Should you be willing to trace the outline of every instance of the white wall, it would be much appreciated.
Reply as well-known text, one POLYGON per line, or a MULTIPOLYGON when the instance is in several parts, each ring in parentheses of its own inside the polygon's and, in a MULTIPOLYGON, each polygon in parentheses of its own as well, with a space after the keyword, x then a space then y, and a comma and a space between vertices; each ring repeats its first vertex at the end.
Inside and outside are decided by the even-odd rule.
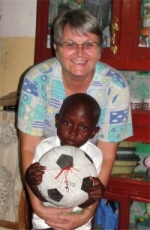
POLYGON ((34 61, 35 32, 36 26, 36 0, 0 0, 0 62, 0 96, 2 96, 17 90, 17 89, 21 76, 26 69, 33 65, 34 61))
POLYGON ((18 36, 20 37, 24 36, 33 37, 35 36, 36 14, 36 0, 0 0, 1 2, 1 33, 2 37, 14 37, 18 36))

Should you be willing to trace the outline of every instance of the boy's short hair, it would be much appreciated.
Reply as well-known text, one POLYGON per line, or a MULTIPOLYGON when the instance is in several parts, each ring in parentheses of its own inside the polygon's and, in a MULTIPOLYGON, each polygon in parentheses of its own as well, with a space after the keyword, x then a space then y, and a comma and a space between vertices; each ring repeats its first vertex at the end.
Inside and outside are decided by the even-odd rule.
POLYGON ((100 116, 101 110, 99 105, 97 101, 91 96, 87 94, 83 93, 78 93, 67 97, 63 102, 62 106, 61 106, 59 114, 63 113, 68 107, 68 106, 83 105, 84 105, 91 115, 92 113, 93 115, 93 120, 94 118, 96 125, 98 121, 100 116))

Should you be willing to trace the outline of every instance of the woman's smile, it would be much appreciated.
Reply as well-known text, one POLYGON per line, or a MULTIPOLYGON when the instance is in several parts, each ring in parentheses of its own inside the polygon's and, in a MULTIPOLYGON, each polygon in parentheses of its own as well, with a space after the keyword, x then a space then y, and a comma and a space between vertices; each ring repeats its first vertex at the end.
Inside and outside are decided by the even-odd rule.
POLYGON ((85 65, 87 62, 88 61, 80 60, 71 60, 72 63, 79 65, 85 65))

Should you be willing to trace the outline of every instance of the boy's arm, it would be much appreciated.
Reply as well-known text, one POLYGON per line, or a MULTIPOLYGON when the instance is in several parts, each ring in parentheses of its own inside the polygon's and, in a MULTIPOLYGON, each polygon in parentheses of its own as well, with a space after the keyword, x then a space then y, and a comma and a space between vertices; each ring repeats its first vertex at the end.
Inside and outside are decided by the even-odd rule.
POLYGON ((35 196, 43 202, 47 202, 46 201, 39 191, 38 187, 36 186, 39 185, 42 181, 42 177, 44 173, 45 168, 46 170, 45 166, 41 166, 38 162, 31 164, 27 169, 25 173, 25 180, 28 185, 33 193, 34 193, 35 196))

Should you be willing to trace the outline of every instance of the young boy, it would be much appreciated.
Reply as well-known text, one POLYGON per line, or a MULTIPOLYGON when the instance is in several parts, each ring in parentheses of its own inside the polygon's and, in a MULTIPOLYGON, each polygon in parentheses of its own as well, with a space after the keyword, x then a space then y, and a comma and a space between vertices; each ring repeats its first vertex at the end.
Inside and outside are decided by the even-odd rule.
MULTIPOLYGON (((52 137, 42 140, 36 149, 34 162, 38 162, 42 155, 51 149, 58 146, 64 145, 68 145, 73 146, 79 148, 88 154, 94 162, 98 174, 100 172, 102 160, 102 154, 100 150, 88 140, 94 137, 99 130, 99 128, 97 125, 100 115, 100 108, 96 100, 87 94, 80 93, 78 94, 74 94, 66 98, 63 103, 60 110, 59 114, 56 114, 55 119, 56 120, 57 134, 59 136, 52 137)), ((38 163, 34 163, 27 169, 25 177, 26 181, 31 189, 34 193, 46 206, 50 205, 41 195, 36 186, 42 182, 42 175, 46 169, 46 167, 42 166, 38 163)), ((86 207, 99 200, 101 196, 100 190, 98 190, 98 187, 101 183, 99 179, 97 178, 90 177, 94 185, 88 189, 89 197, 88 201, 78 207, 73 208, 73 211, 79 210, 86 207)), ((49 226, 41 218, 34 214, 33 217, 33 224, 34 228, 39 229, 49 229, 49 226)), ((91 222, 89 222, 84 225, 76 229, 85 230, 91 230, 91 222)))

